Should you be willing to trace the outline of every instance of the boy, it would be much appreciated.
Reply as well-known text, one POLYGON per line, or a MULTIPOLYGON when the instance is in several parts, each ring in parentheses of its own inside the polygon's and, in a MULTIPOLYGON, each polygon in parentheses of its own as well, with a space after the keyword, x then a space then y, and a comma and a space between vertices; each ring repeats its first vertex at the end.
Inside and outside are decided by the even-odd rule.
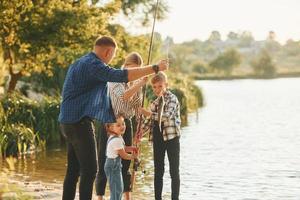
MULTIPOLYGON (((167 152, 169 162, 170 174, 171 178, 172 200, 178 200, 179 198, 180 181, 179 170, 179 161, 180 145, 179 141, 180 135, 180 126, 181 122, 180 117, 180 107, 179 102, 176 96, 167 89, 168 84, 166 74, 162 72, 158 72, 151 80, 152 87, 154 94, 158 97, 151 104, 150 111, 140 107, 140 112, 145 116, 150 118, 151 123, 150 132, 150 138, 152 139, 153 143, 154 171, 154 180, 155 200, 162 200, 163 177, 164 171, 164 164, 165 152, 167 152)), ((147 124, 144 124, 143 130, 147 130, 147 124)))

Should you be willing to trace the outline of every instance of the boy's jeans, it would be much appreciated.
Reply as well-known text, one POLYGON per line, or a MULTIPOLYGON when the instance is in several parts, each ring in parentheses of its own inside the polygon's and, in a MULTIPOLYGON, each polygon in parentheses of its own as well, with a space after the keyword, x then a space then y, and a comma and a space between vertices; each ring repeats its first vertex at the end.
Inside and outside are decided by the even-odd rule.
POLYGON ((177 137, 168 141, 163 141, 163 136, 159 129, 158 123, 159 122, 155 121, 153 129, 153 145, 154 167, 154 184, 155 196, 155 200, 161 200, 162 198, 163 181, 164 169, 164 160, 166 150, 168 155, 170 174, 171 178, 172 200, 178 200, 179 198, 180 183, 179 168, 179 158, 180 148, 179 137, 177 137))
POLYGON ((109 182, 110 192, 110 200, 121 200, 122 198, 123 188, 122 169, 121 159, 122 158, 118 157, 114 159, 110 158, 107 158, 105 163, 104 170, 106 174, 107 178, 109 182))

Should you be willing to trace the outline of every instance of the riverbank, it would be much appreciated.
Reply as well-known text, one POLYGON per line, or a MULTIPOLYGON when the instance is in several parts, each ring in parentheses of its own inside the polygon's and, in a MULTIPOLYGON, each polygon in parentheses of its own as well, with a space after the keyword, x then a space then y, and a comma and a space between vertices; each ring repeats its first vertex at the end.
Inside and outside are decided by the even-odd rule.
MULTIPOLYGON (((7 183, 11 189, 10 191, 4 192, 0 195, 0 199, 13 199, 32 200, 32 199, 39 200, 56 200, 61 198, 61 191, 62 183, 46 183, 39 181, 22 181, 22 178, 16 176, 14 177, 10 177, 10 179, 7 183)), ((20 175, 18 176, 22 176, 24 175, 20 175)))
MULTIPOLYGON (((30 200, 34 199, 43 200, 56 200, 61 199, 63 182, 65 174, 67 156, 66 148, 62 147, 63 148, 49 149, 43 152, 38 152, 34 155, 24 155, 22 158, 15 160, 13 169, 9 169, 9 163, 4 159, 0 160, 0 171, 5 173, 4 177, 0 175, 0 200, 1 200, 1 194, 3 200, 8 199, 15 199, 30 200), (10 188, 5 190, 1 188, 10 188)), ((135 190, 133 194, 134 199, 144 200, 153 199, 153 192, 149 194, 149 190, 153 191, 153 168, 151 145, 148 144, 147 138, 144 138, 142 142, 142 165, 137 174, 137 178, 135 190), (145 174, 141 172, 145 170, 145 174)), ((93 193, 93 199, 97 199, 95 190, 93 193)), ((78 190, 75 199, 79 199, 78 190)), ((107 187, 107 196, 109 196, 109 191, 107 187)), ((167 194, 166 199, 170 198, 169 194, 167 194)))
POLYGON ((226 80, 245 79, 267 79, 286 78, 295 78, 300 77, 300 72, 282 72, 271 76, 262 76, 254 74, 248 74, 232 75, 224 76, 226 75, 214 74, 201 74, 193 75, 192 77, 196 80, 226 80))

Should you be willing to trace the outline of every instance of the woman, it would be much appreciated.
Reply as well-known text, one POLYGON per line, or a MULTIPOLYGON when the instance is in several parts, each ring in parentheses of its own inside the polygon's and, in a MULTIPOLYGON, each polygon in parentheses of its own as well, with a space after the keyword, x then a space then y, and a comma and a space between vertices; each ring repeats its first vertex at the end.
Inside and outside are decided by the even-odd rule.
MULTIPOLYGON (((134 82, 124 83, 108 83, 109 92, 115 116, 122 114, 125 119, 126 129, 123 137, 126 146, 132 146, 133 129, 132 128, 132 118, 138 114, 138 109, 141 105, 142 100, 142 93, 141 89, 147 83, 147 78, 143 78, 134 82)), ((105 189, 107 180, 104 172, 105 156, 106 147, 107 139, 107 135, 104 128, 102 128, 100 136, 98 160, 99 164, 99 168, 96 179, 96 191, 98 196, 98 200, 102 200, 105 193, 105 189)), ((130 186, 131 176, 129 170, 130 165, 131 161, 122 159, 122 174, 124 185, 124 200, 131 200, 131 190, 130 186)), ((131 52, 126 58, 122 68, 126 69, 131 68, 141 67, 143 65, 143 61, 140 55, 135 52, 131 52)))

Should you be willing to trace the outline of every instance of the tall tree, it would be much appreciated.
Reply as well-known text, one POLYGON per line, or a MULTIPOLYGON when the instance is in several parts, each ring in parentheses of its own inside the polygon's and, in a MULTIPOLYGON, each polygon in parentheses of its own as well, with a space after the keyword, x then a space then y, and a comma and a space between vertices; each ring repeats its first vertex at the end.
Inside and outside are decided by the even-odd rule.
MULTIPOLYGON (((152 15, 154 14, 156 7, 156 1, 150 0, 123 0, 122 3, 122 11, 123 11, 125 15, 129 15, 133 14, 136 15, 137 13, 142 17, 142 21, 144 25, 147 25, 151 20, 152 22, 152 15)), ((166 2, 166 0, 160 0, 158 9, 157 18, 158 20, 163 19, 164 19, 169 9, 168 5, 166 2)))
POLYGON ((232 31, 230 31, 227 36, 227 39, 230 40, 238 40, 239 39, 239 35, 236 33, 232 31))
POLYGON ((88 50, 86 48, 91 46, 91 42, 95 39, 96 35, 108 33, 105 29, 107 25, 107 16, 110 12, 112 14, 118 11, 118 7, 107 5, 107 11, 103 13, 103 8, 94 7, 86 3, 80 3, 74 4, 69 1, 62 1, 50 0, 46 1, 14 0, 9 1, 1 1, 0 16, 0 34, 1 48, 3 51, 3 59, 11 77, 8 89, 8 91, 14 90, 17 82, 22 76, 28 76, 33 72, 44 72, 51 73, 51 69, 54 64, 64 66, 72 61, 77 56, 88 50))
POLYGON ((264 48, 257 57, 251 63, 251 65, 255 73, 258 75, 269 77, 271 77, 275 75, 276 73, 276 69, 275 64, 274 64, 272 59, 268 52, 264 48))
POLYGON ((269 31, 269 33, 265 42, 264 47, 266 50, 272 54, 273 54, 280 50, 281 48, 280 42, 276 41, 276 33, 273 31, 269 31))
POLYGON ((217 58, 210 62, 210 64, 209 64, 212 68, 213 69, 217 71, 222 71, 226 74, 228 75, 231 74, 234 68, 239 66, 241 64, 241 60, 242 58, 240 53, 235 49, 229 49, 224 52, 225 53, 220 54, 217 58))
POLYGON ((209 37, 208 41, 213 42, 221 41, 221 35, 219 31, 212 31, 210 36, 209 37))
POLYGON ((254 37, 253 37, 251 32, 249 31, 244 31, 239 35, 240 41, 239 46, 242 47, 250 47, 254 41, 254 37))
MULTIPOLYGON (((103 6, 99 6, 96 1, 82 0, 73 1, 53 0, 0 0, 1 4, 0 9, 0 47, 3 52, 4 67, 8 69, 10 76, 8 91, 13 91, 18 80, 24 76, 29 76, 33 73, 45 73, 51 76, 54 66, 67 66, 78 57, 91 49, 92 44, 97 36, 107 34, 116 36, 117 41, 121 46, 125 44, 124 39, 120 34, 125 32, 119 25, 113 26, 110 22, 113 16, 121 11, 128 12, 140 5, 146 7, 150 1, 126 1, 124 6, 120 0, 111 1, 103 6)), ((114 63, 120 63, 124 54, 121 52, 114 63)))
POLYGON ((300 53, 300 41, 295 41, 291 39, 289 39, 283 47, 283 49, 286 57, 287 56, 295 56, 299 57, 300 53))

